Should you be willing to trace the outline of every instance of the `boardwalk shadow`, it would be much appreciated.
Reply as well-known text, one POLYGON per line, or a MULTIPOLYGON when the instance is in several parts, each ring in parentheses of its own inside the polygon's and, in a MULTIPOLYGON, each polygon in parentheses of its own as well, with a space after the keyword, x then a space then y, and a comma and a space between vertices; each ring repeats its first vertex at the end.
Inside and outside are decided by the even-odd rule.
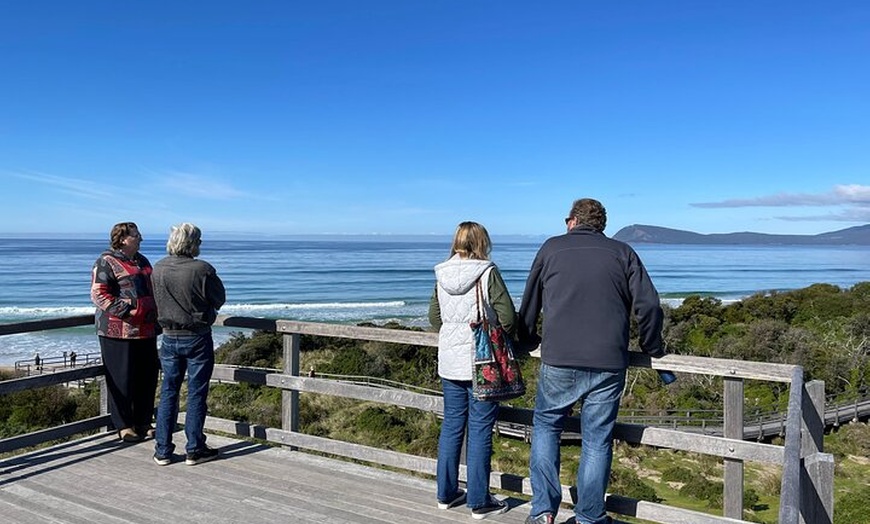
POLYGON ((219 447, 221 460, 229 460, 238 458, 267 450, 274 449, 274 447, 247 441, 242 441, 232 444, 219 447))
POLYGON ((100 433, 19 456, 11 457, 0 461, 0 486, 55 470, 100 456, 119 451, 124 448, 136 444, 124 443, 115 439, 107 440, 107 433, 100 433))
MULTIPOLYGON (((153 438, 139 443, 125 443, 111 437, 113 433, 100 433, 24 454, 0 460, 0 487, 19 481, 54 471, 88 460, 122 450, 131 446, 146 446, 153 445, 153 438)), ((252 442, 241 441, 220 447, 221 459, 229 460, 272 449, 272 447, 252 442)), ((183 451, 184 443, 183 438, 177 444, 183 451)), ((185 454, 180 453, 182 461, 185 454)))

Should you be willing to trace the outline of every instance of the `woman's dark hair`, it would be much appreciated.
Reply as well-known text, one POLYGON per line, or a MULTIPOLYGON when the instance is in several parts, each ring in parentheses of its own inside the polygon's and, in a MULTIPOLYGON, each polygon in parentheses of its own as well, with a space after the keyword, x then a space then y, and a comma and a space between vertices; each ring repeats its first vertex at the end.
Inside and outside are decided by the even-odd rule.
POLYGON ((133 222, 123 222, 115 225, 113 227, 110 234, 110 247, 114 250, 120 250, 123 246, 123 240, 128 236, 132 230, 138 230, 137 225, 133 222))

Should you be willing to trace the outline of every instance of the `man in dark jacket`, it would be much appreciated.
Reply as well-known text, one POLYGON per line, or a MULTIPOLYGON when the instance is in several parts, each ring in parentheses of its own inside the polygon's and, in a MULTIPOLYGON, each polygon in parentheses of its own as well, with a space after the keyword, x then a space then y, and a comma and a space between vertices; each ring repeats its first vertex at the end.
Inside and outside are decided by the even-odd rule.
POLYGON ((154 461, 161 466, 171 464, 175 447, 171 440, 179 408, 179 394, 186 371, 188 375, 188 397, 185 423, 186 445, 186 464, 194 465, 216 458, 219 450, 207 447, 203 428, 207 411, 207 398, 210 380, 214 366, 214 346, 211 329, 218 310, 225 302, 225 288, 213 267, 205 261, 196 259, 200 252, 201 230, 193 224, 184 223, 172 228, 167 244, 168 255, 154 266, 152 278, 158 313, 158 322, 163 329, 163 339, 159 353, 163 376, 158 412, 154 461))
POLYGON ((626 377, 631 313, 635 315, 639 329, 641 349, 655 358, 665 355, 661 333, 663 316, 658 294, 636 252, 628 245, 605 236, 606 211, 599 201, 586 198, 575 201, 566 222, 568 233, 547 240, 540 249, 532 265, 519 312, 521 340, 532 345, 540 343, 541 366, 537 386, 530 464, 530 474, 533 493, 529 524, 552 524, 561 502, 559 441, 565 420, 576 403, 580 403, 582 450, 576 482, 578 503, 574 506, 577 524, 601 524, 611 522, 605 511, 605 495, 609 479, 612 451, 612 434, 626 377), (537 335, 536 324, 543 310, 543 339, 537 335))

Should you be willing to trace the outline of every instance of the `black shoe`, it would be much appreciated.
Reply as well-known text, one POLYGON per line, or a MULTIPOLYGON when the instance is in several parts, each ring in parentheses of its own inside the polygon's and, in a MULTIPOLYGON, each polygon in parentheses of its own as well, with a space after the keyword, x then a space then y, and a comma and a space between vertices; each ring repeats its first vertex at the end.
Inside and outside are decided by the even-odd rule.
POLYGON ((197 465, 218 458, 220 450, 206 447, 189 454, 186 455, 185 465, 197 465))
POLYGON ((489 499, 485 505, 481 507, 472 509, 472 518, 478 520, 484 519, 494 515, 505 513, 508 509, 507 503, 496 499, 489 495, 489 499))
POLYGON ((172 455, 162 456, 156 453, 153 455, 153 459, 156 464, 160 466, 165 466, 171 464, 172 460, 172 455))
POLYGON ((438 509, 445 510, 465 503, 467 494, 463 489, 459 489, 455 497, 448 501, 441 501, 439 500, 437 505, 438 509))

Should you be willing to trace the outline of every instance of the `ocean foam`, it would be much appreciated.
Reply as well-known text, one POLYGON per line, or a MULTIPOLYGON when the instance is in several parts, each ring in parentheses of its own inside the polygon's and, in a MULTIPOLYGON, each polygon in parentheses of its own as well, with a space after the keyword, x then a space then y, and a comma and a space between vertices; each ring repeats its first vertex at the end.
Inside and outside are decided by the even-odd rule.
POLYGON ((325 309, 367 309, 403 307, 407 304, 403 301, 388 301, 386 302, 341 302, 319 303, 294 303, 260 304, 240 304, 226 305, 221 309, 221 313, 228 314, 239 311, 247 312, 256 311, 290 310, 325 309))
POLYGON ((74 306, 52 307, 24 307, 14 306, 0 307, 0 319, 21 320, 31 319, 36 320, 47 318, 54 318, 85 315, 94 313, 95 308, 92 306, 74 306))

